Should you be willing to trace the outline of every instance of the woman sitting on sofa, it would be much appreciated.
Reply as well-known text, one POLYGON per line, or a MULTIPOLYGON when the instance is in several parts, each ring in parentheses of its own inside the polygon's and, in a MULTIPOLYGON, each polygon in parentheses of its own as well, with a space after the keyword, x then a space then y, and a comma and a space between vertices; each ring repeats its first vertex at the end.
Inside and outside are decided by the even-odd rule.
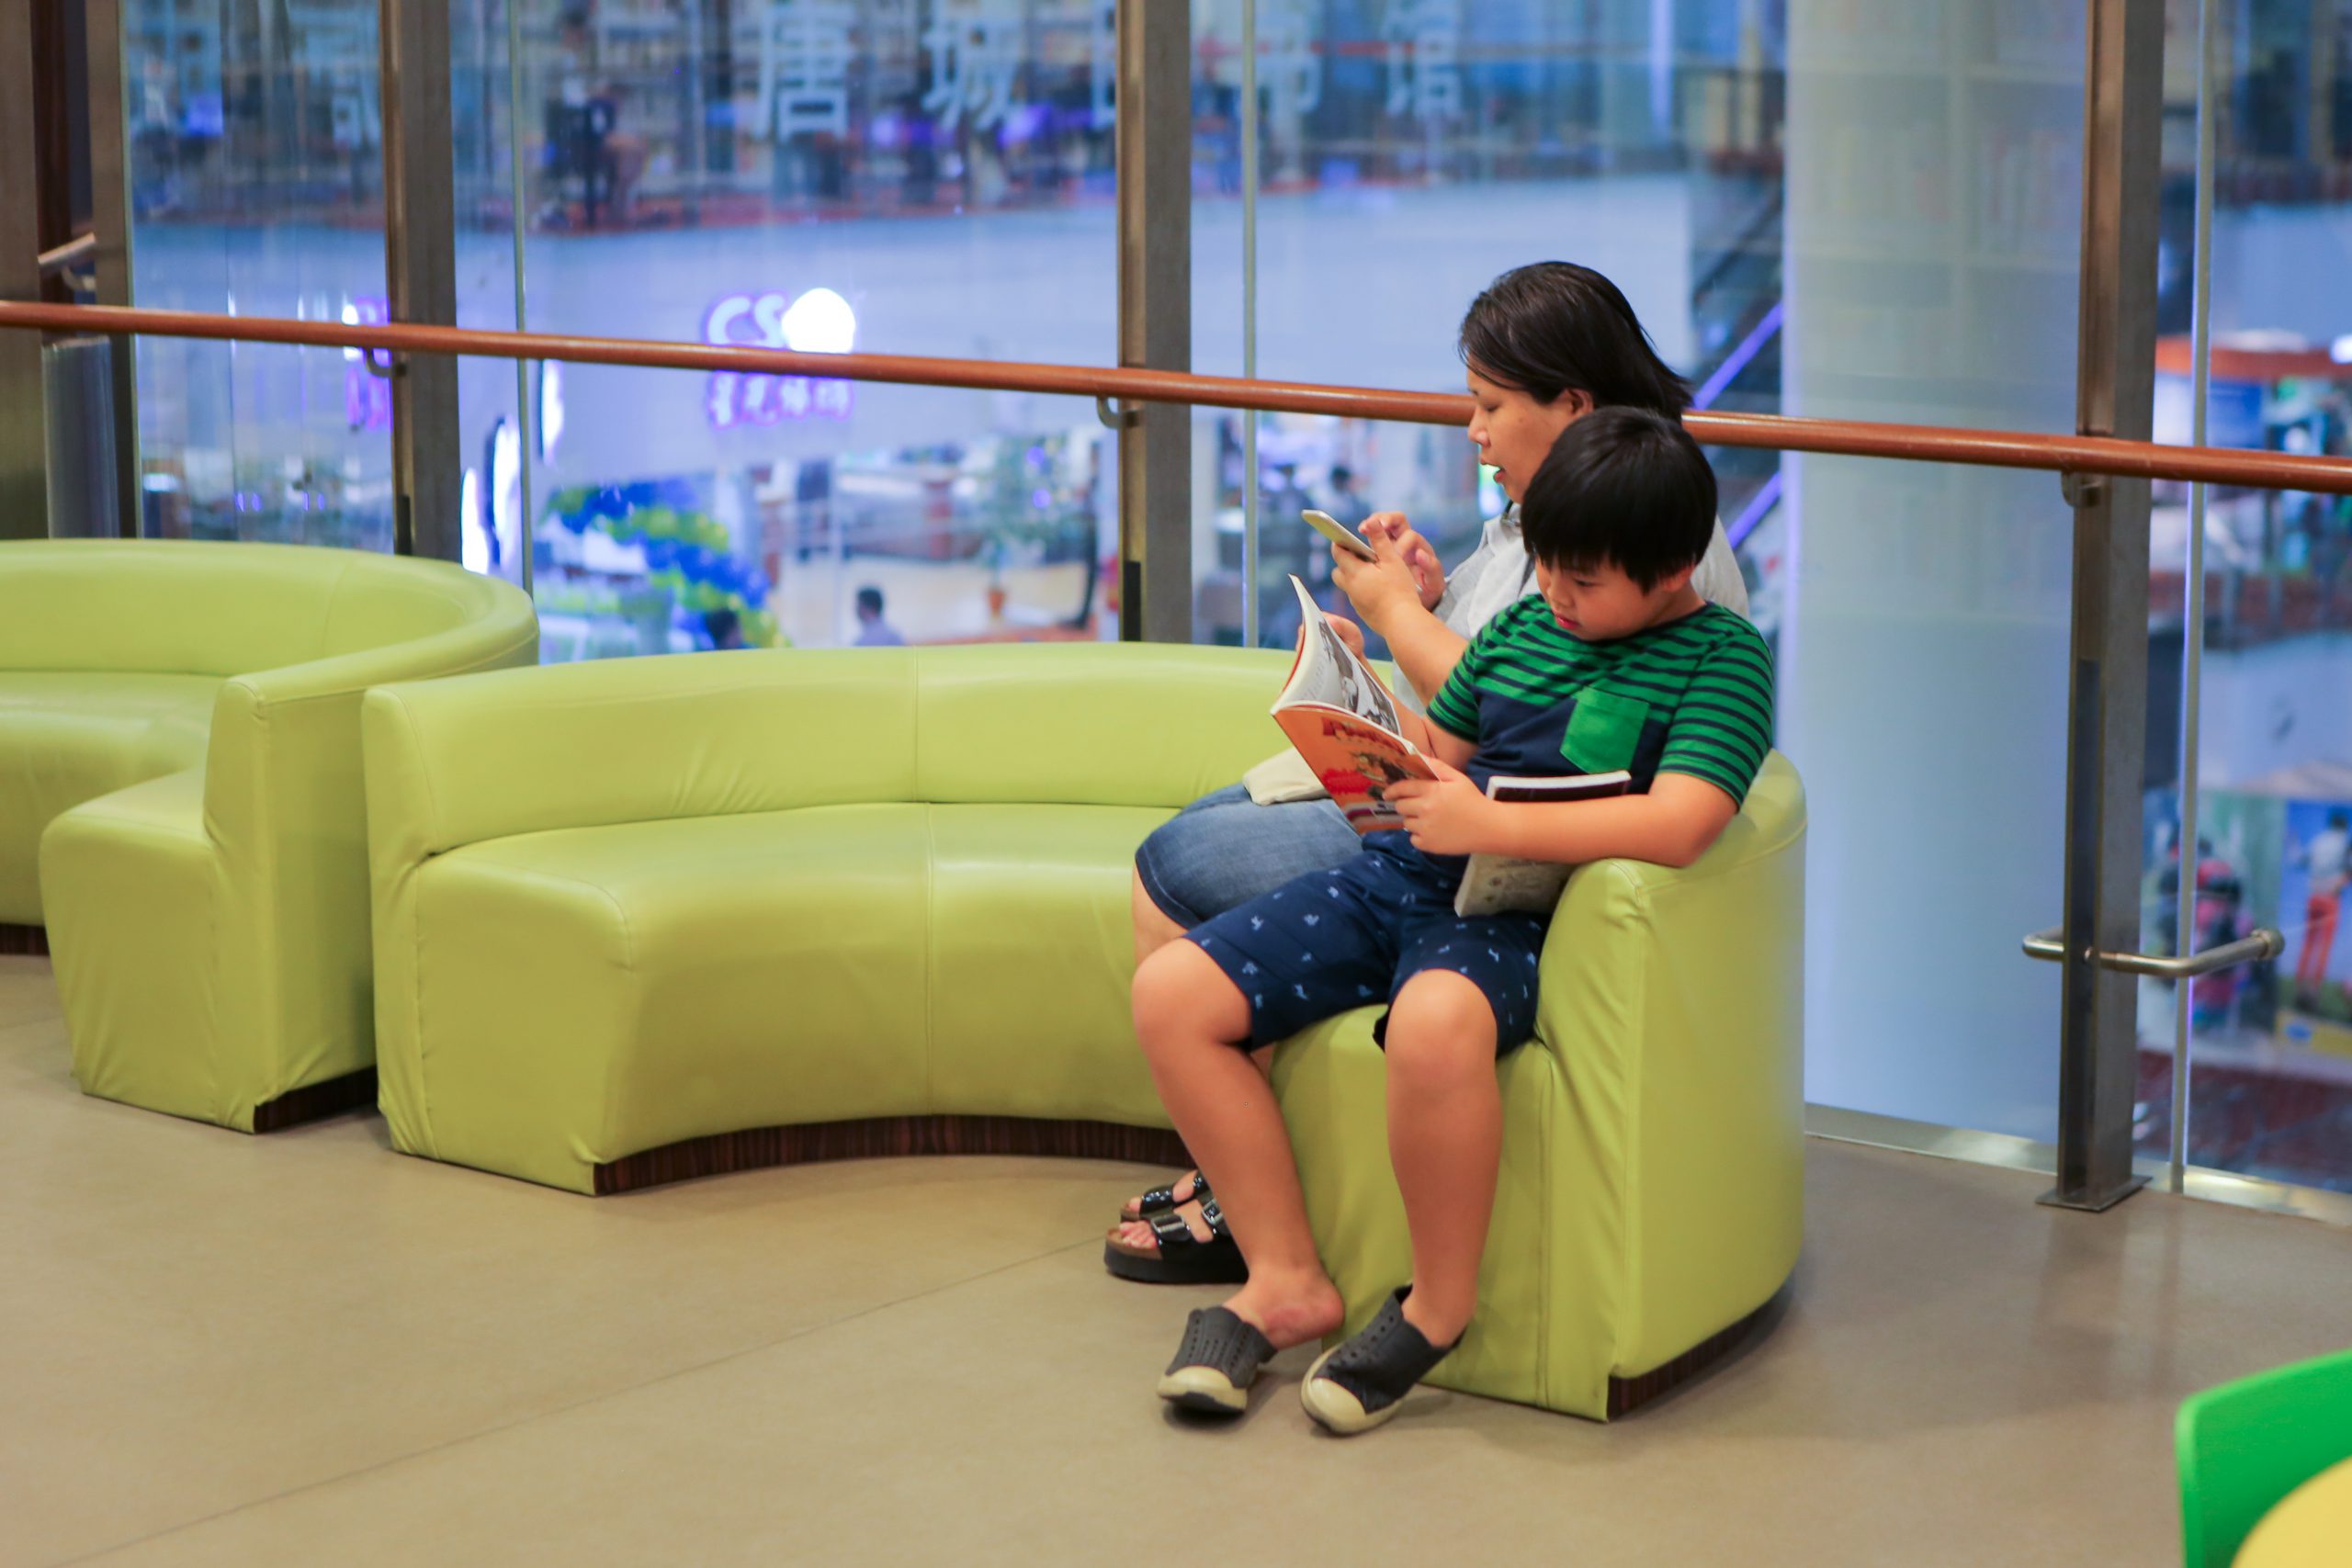
MULTIPOLYGON (((1519 535, 1516 502, 1560 432, 1599 405, 1628 405, 1678 417, 1690 403, 1688 386, 1659 359, 1623 294, 1602 275, 1572 263, 1548 262, 1521 266, 1497 278, 1468 308, 1458 338, 1475 405, 1466 432, 1513 505, 1484 525, 1480 544, 1449 576, 1402 513, 1374 513, 1361 527, 1380 558, 1363 563, 1334 548, 1334 577, 1358 614, 1386 638, 1412 700, 1439 691, 1471 638, 1498 613, 1533 590, 1533 564, 1519 535)), ((1246 781, 1203 796, 1150 835, 1137 852, 1132 897, 1137 962, 1189 929, 1307 872, 1336 866, 1360 852, 1361 839, 1288 752, 1253 771, 1246 781)), ((1105 1242, 1105 1266, 1123 1278, 1155 1282, 1238 1282, 1248 1271, 1197 1171, 1129 1201, 1105 1242)), ((1704 598, 1746 614, 1745 584, 1719 523, 1693 581, 1704 598)), ((1333 625, 1361 650, 1355 625, 1335 616, 1333 625)))

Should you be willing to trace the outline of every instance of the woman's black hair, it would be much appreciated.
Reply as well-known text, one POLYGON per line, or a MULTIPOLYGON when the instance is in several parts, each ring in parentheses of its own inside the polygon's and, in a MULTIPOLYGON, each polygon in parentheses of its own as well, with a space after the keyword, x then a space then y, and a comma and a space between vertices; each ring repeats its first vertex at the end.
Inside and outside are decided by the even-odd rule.
POLYGON ((1613 564, 1645 592, 1676 571, 1697 565, 1712 541, 1717 502, 1716 479, 1703 454, 1677 417, 1645 410, 1603 407, 1577 420, 1564 431, 1526 488, 1521 505, 1521 525, 1528 551, 1549 567, 1575 571, 1613 564))
POLYGON ((1605 276, 1575 263, 1550 261, 1525 265, 1501 275, 1470 304, 1460 329, 1459 350, 1469 367, 1489 379, 1548 404, 1571 389, 1586 392, 1595 405, 1619 405, 1677 416, 1690 403, 1689 386, 1660 359, 1624 295, 1605 276))

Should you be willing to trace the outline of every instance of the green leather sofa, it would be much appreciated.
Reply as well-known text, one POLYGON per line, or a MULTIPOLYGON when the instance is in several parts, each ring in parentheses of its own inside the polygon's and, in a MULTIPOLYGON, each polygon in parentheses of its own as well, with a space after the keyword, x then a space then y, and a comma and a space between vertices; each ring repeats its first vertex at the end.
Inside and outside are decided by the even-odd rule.
POLYGON ((158 540, 0 544, 0 897, 6 919, 46 923, 79 1082, 85 1092, 244 1130, 260 1130, 368 1093, 373 1056, 365 825, 358 740, 359 698, 371 684, 532 662, 537 657, 536 615, 518 590, 448 565, 330 549, 158 540))
MULTIPOLYGON (((1128 1020, 1130 856, 1150 828, 1280 744, 1266 710, 1285 661, 1253 652, 1156 646, 754 652, 554 667, 375 690, 363 714, 375 908, 380 1100, 398 1149, 589 1193, 652 1151, 732 1147, 735 1156, 665 1167, 684 1173, 742 1162, 763 1129, 860 1125, 889 1118, 1027 1118, 1165 1128, 1128 1020)), ((1625 1408, 1726 1339, 1775 1296, 1792 1269, 1801 1234, 1802 790, 1776 756, 1723 841, 1689 871, 1603 862, 1574 877, 1544 955, 1541 1039, 1503 1061, 1508 1129, 1480 1318, 1437 1382, 1597 1417, 1625 1408)), ((1403 1213, 1385 1156, 1380 1059, 1363 1010, 1309 1030, 1277 1053, 1274 1081, 1295 1139, 1317 1236, 1359 1325, 1409 1266, 1403 1213)))

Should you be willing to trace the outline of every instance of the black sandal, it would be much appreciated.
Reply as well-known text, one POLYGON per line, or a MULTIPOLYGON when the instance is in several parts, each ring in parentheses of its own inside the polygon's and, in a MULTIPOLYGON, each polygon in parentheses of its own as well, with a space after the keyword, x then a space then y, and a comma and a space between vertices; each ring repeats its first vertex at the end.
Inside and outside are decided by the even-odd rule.
POLYGON ((1224 1306, 1193 1310, 1188 1316, 1181 1346, 1158 1385, 1159 1396, 1183 1408, 1222 1415, 1239 1415, 1247 1410, 1248 1392, 1264 1363, 1274 1356, 1276 1350, 1259 1330, 1224 1306))
POLYGON ((1122 1206, 1119 1216, 1120 1223, 1148 1222, 1155 1214, 1174 1210, 1183 1202, 1207 1199, 1212 1191, 1204 1174, 1196 1169, 1190 1173, 1194 1190, 1182 1201, 1174 1197, 1174 1183, 1152 1189, 1140 1195, 1133 1211, 1122 1206))
POLYGON ((1151 1229, 1158 1246, 1148 1248, 1131 1247, 1114 1235, 1106 1238, 1103 1258, 1106 1269, 1116 1277, 1138 1282, 1170 1284, 1218 1284, 1245 1282, 1249 1269, 1216 1201, 1212 1197, 1204 1201, 1201 1213, 1212 1230, 1208 1240, 1200 1240, 1182 1215, 1174 1211, 1162 1212, 1145 1222, 1151 1229))
POLYGON ((1455 1347, 1434 1347, 1400 1312, 1410 1286, 1395 1291, 1365 1329, 1316 1359, 1302 1384, 1302 1401, 1309 1416, 1328 1429, 1339 1435, 1354 1435, 1379 1426, 1394 1416, 1406 1394, 1455 1347))

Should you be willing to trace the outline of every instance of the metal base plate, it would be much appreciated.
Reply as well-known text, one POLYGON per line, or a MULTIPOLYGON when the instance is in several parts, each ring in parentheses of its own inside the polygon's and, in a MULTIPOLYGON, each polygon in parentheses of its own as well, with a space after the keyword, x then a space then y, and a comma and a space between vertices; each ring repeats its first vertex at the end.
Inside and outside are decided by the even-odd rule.
POLYGON ((2103 1213, 2147 1186, 2147 1178, 2135 1175, 2113 1189, 2086 1199, 2075 1199, 2063 1196, 2060 1190, 2053 1189, 2035 1201, 2041 1205, 2088 1213, 2103 1213))

